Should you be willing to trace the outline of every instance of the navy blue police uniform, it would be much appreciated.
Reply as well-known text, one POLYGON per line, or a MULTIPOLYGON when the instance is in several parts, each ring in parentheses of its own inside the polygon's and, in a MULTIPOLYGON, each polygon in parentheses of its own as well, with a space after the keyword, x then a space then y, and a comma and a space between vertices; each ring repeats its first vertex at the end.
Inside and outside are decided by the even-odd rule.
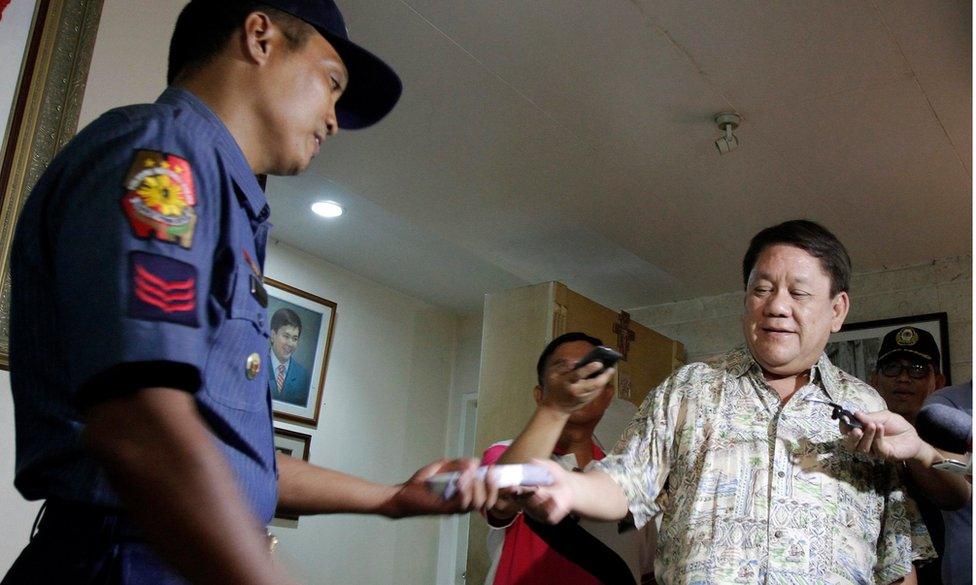
POLYGON ((111 110, 78 134, 53 161, 24 205, 12 249, 11 374, 16 420, 16 487, 26 499, 47 501, 38 529, 3 583, 184 583, 150 550, 124 512, 103 471, 81 443, 84 407, 145 387, 172 387, 192 393, 256 520, 266 523, 272 518, 277 499, 276 477, 266 359, 269 346, 265 295, 261 275, 270 223, 268 203, 239 146, 217 116, 192 93, 169 87, 155 103, 111 110))

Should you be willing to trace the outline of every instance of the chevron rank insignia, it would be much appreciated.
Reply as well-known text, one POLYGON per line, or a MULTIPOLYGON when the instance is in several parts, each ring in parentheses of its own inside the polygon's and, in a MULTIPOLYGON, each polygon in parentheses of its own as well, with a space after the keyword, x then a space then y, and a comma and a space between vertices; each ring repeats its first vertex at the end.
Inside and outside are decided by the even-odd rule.
POLYGON ((140 320, 164 321, 198 328, 197 308, 197 270, 193 265, 161 255, 133 251, 130 255, 130 269, 131 291, 129 307, 129 316, 140 320))

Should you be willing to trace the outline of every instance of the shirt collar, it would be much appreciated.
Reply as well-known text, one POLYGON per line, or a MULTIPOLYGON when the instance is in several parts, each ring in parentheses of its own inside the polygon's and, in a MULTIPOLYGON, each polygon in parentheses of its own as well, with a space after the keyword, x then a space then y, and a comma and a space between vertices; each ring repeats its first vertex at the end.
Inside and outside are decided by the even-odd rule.
POLYGON ((284 362, 279 361, 274 351, 269 351, 270 357, 272 364, 272 369, 276 375, 279 365, 285 365, 286 369, 290 362, 290 359, 284 362))
POLYGON ((820 385, 831 399, 833 401, 835 396, 840 388, 840 370, 831 362, 826 353, 822 353, 816 364, 815 364, 811 373, 811 381, 819 377, 820 385))
POLYGON ((243 200, 254 218, 262 221, 268 218, 270 212, 266 198, 238 143, 219 117, 199 98, 186 89, 170 86, 157 98, 157 103, 188 108, 212 125, 218 147, 227 159, 233 179, 244 195, 243 200))
MULTIPOLYGON (((600 460, 605 457, 605 453, 597 443, 594 436, 592 447, 592 459, 596 461, 596 460, 600 460)), ((557 446, 553 448, 553 454, 559 457, 563 457, 568 454, 557 446)))
MULTIPOLYGON (((728 354, 727 369, 734 377, 741 377, 751 372, 763 379, 762 369, 749 350, 747 346, 740 346, 728 354)), ((831 362, 825 352, 821 354, 817 361, 812 367, 809 373, 811 382, 819 381, 821 385, 828 394, 838 387, 839 381, 838 369, 831 362)))
POLYGON ((750 370, 755 369, 761 374, 761 369, 746 346, 741 346, 732 350, 727 356, 726 368, 729 373, 736 377, 741 377, 747 374, 750 370))

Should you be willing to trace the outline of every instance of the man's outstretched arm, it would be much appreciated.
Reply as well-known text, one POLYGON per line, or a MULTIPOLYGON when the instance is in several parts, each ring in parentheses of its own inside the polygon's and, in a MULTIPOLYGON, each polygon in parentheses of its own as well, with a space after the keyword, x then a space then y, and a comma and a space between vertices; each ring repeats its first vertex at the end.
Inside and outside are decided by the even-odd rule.
POLYGON ((555 462, 547 460, 535 460, 531 463, 546 467, 553 479, 552 485, 535 488, 514 488, 514 492, 526 495, 524 511, 539 520, 552 524, 557 523, 570 514, 574 514, 598 521, 619 521, 626 517, 629 512, 627 498, 622 488, 606 473, 598 469, 580 473, 567 471, 555 462))
POLYGON ((301 515, 312 514, 347 513, 375 514, 393 518, 422 515, 459 513, 479 508, 485 504, 485 490, 483 481, 476 479, 474 474, 478 461, 473 459, 434 462, 420 469, 405 483, 397 485, 379 484, 347 474, 313 465, 298 459, 278 454, 278 511, 301 515), (429 490, 424 481, 433 474, 451 471, 462 472, 458 481, 459 491, 447 501, 429 490))

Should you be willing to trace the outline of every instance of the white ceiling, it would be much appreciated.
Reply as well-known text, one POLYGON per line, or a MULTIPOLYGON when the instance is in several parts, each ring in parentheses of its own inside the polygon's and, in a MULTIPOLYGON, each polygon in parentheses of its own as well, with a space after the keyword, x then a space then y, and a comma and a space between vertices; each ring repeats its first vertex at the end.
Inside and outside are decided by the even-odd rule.
POLYGON ((346 0, 342 4, 352 37, 390 61, 406 86, 401 103, 390 117, 372 130, 342 133, 328 143, 306 176, 271 179, 269 189, 276 238, 397 289, 460 311, 478 310, 484 293, 555 278, 610 307, 628 308, 728 291, 740 286, 739 265, 749 238, 759 229, 785 219, 807 217, 824 223, 848 245, 858 272, 971 252, 972 87, 971 3, 954 0, 832 1, 544 0, 505 2, 482 0, 346 0), (712 116, 723 109, 741 113, 740 148, 725 157, 717 154, 712 116), (348 210, 340 220, 324 221, 310 216, 307 206, 321 197, 339 200, 348 210))

